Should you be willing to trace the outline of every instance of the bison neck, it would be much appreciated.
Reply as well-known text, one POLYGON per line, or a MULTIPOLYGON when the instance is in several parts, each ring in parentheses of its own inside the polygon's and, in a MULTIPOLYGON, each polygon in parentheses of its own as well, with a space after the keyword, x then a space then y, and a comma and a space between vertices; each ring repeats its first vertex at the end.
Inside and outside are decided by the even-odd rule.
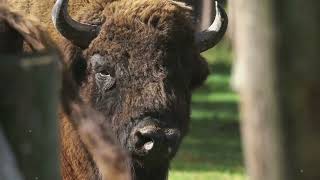
POLYGON ((92 158, 81 141, 79 136, 77 132, 70 121, 67 117, 62 117, 60 121, 60 127, 61 149, 61 168, 62 176, 63 180, 78 180, 82 179, 89 180, 95 180, 100 179, 99 176, 98 170, 92 158))

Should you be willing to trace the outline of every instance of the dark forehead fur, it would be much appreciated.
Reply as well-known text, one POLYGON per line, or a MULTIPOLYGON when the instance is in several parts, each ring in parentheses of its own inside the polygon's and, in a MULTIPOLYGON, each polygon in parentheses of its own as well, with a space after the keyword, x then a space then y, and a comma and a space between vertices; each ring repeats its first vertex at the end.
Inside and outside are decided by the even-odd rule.
POLYGON ((71 14, 73 15, 87 19, 98 19, 99 16, 105 16, 103 15, 112 16, 124 17, 127 19, 139 19, 143 21, 149 19, 153 15, 160 15, 164 20, 171 14, 179 14, 185 16, 188 14, 190 15, 192 11, 192 8, 188 6, 183 3, 170 0, 81 0, 75 0, 77 3, 70 7, 71 14), (84 17, 84 14, 90 15, 91 16, 84 17), (74 8, 78 8, 77 9, 76 13, 74 8))
MULTIPOLYGON (((108 6, 104 9, 103 14, 104 18, 100 33, 96 39, 92 42, 90 46, 85 52, 87 59, 94 54, 117 56, 111 60, 122 59, 134 60, 136 62, 129 62, 129 64, 140 63, 143 61, 148 64, 153 65, 151 61, 155 63, 165 63, 160 61, 179 58, 171 56, 186 53, 187 48, 193 47, 193 36, 194 32, 189 13, 189 9, 183 8, 175 4, 171 4, 166 1, 159 1, 162 6, 158 6, 153 2, 149 5, 150 1, 135 1, 140 3, 130 8, 130 3, 122 3, 123 7, 115 3, 108 6), (146 5, 140 2, 148 2, 146 5)), ((140 70, 145 70, 142 66, 140 70)))
MULTIPOLYGON (((91 44, 89 48, 85 52, 87 58, 95 53, 104 54, 115 54, 126 49, 127 53, 143 53, 142 55, 148 52, 151 57, 153 52, 154 53, 161 51, 164 52, 169 53, 168 49, 175 52, 173 53, 186 53, 178 50, 186 50, 185 46, 193 47, 193 38, 194 32, 191 13, 192 9, 184 4, 169 0, 91 0, 89 4, 81 8, 76 16, 78 20, 86 23, 93 24, 102 25, 100 34, 98 36, 91 44)), ((161 59, 169 59, 164 57, 161 59)))
MULTIPOLYGON (((131 65, 138 64, 139 66, 143 62, 152 66, 158 65, 154 63, 170 63, 160 61, 169 60, 174 61, 182 58, 173 56, 184 54, 187 49, 193 46, 193 37, 194 31, 191 19, 191 9, 182 3, 166 0, 126 0, 124 1, 116 1, 105 5, 99 12, 96 8, 96 13, 84 14, 82 18, 87 20, 88 23, 96 22, 102 25, 100 33, 85 52, 87 59, 94 54, 107 55, 113 59, 110 61, 133 60, 136 62, 127 62, 131 65)), ((134 68, 136 73, 141 73, 138 69, 145 73, 145 68, 143 66, 139 68, 134 68)))
MULTIPOLYGON (((171 0, 113 0, 115 1, 107 0, 97 0, 90 2, 93 4, 88 4, 88 6, 83 7, 77 14, 79 20, 83 22, 96 24, 100 25, 104 23, 113 22, 117 26, 125 26, 132 31, 138 31, 141 33, 142 29, 150 33, 154 33, 156 32, 164 34, 165 33, 170 36, 170 32, 177 31, 181 33, 184 32, 193 33, 192 18, 191 13, 192 9, 183 3, 179 3, 171 0)), ((104 30, 109 30, 107 29, 101 29, 104 30)))
POLYGON ((186 47, 194 47, 193 42, 194 28, 192 23, 191 8, 182 3, 169 0, 91 0, 91 4, 80 9, 76 19, 86 23, 102 25, 100 34, 91 44, 89 48, 85 52, 87 60, 92 55, 96 53, 103 55, 104 54, 120 56, 123 53, 130 56, 134 59, 134 53, 141 56, 140 60, 148 60, 171 59, 165 56, 187 53, 179 51, 187 51, 186 47), (161 55, 156 53, 164 53, 161 58, 154 58, 161 55))

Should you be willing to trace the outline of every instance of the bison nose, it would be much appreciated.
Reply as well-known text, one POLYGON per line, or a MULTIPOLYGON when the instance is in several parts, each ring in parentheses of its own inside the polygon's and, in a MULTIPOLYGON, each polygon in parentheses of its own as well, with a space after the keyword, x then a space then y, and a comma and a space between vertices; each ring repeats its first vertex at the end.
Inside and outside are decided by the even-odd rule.
POLYGON ((132 135, 133 135, 133 139, 132 143, 133 147, 133 152, 134 150, 135 154, 143 156, 150 154, 153 152, 159 151, 162 149, 161 145, 163 142, 165 137, 164 136, 160 129, 153 126, 148 126, 141 128, 134 131, 132 135))
POLYGON ((127 142, 130 152, 134 155, 142 158, 146 160, 167 159, 171 159, 175 154, 181 139, 180 135, 180 131, 176 129, 164 128, 160 128, 156 125, 152 125, 148 124, 149 125, 142 124, 142 126, 138 126, 133 129, 127 142))

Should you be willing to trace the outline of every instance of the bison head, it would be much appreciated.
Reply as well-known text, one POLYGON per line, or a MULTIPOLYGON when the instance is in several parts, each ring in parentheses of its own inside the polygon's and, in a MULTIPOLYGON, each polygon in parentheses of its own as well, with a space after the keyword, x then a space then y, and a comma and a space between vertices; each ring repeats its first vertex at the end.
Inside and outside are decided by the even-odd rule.
POLYGON ((71 62, 70 68, 78 85, 82 99, 104 115, 104 123, 110 126, 115 136, 123 147, 128 150, 132 158, 132 165, 135 179, 166 179, 169 162, 175 154, 183 137, 187 133, 190 116, 190 102, 192 90, 203 82, 208 74, 208 65, 200 56, 200 52, 204 51, 218 43, 226 30, 227 24, 227 17, 223 9, 216 3, 216 18, 212 25, 205 31, 196 33, 193 26, 190 8, 181 3, 164 0, 122 0, 105 3, 96 4, 86 8, 77 14, 78 22, 72 19, 67 12, 68 0, 58 0, 53 10, 53 19, 55 27, 68 41, 64 50, 66 59, 71 62))

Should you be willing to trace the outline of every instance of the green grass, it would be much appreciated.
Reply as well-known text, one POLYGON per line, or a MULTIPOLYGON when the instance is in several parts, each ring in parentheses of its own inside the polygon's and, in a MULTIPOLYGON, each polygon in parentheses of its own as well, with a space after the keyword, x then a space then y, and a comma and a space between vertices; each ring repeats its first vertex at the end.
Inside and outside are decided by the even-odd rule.
POLYGON ((208 60, 212 72, 204 85, 194 93, 192 100, 192 118, 189 135, 185 138, 177 155, 172 164, 169 176, 170 180, 245 180, 243 161, 241 149, 237 106, 238 98, 229 88, 231 61, 231 54, 227 44, 225 43, 215 49, 210 50, 203 54, 208 60))

